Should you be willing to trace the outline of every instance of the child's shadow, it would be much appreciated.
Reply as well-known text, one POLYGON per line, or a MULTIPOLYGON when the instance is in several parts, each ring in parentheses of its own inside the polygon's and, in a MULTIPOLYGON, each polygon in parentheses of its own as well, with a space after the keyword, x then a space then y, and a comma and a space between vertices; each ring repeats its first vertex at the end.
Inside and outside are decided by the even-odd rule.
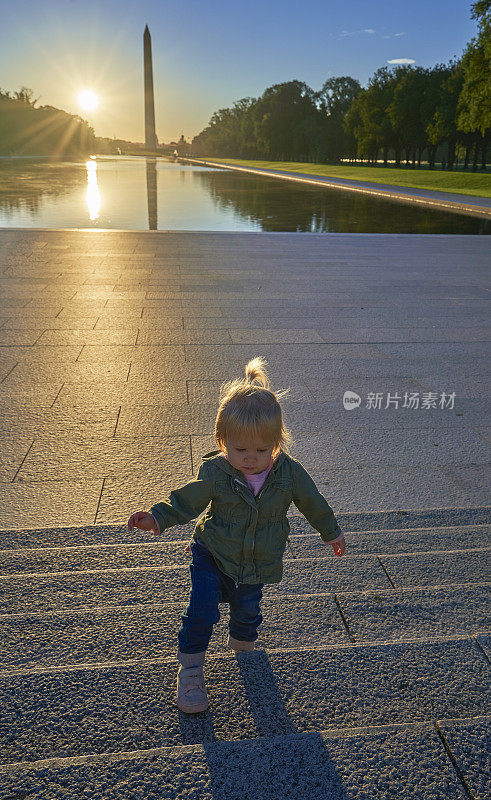
POLYGON ((267 654, 264 650, 258 649, 249 653, 237 652, 236 656, 250 710, 254 718, 256 739, 225 741, 216 741, 213 725, 213 709, 194 717, 194 723, 180 714, 183 740, 190 741, 189 735, 192 729, 193 741, 202 743, 207 761, 211 791, 215 800, 282 800, 350 800, 354 797, 343 786, 325 742, 318 732, 300 733, 288 714, 267 654), (201 718, 201 736, 198 736, 196 723, 201 718))

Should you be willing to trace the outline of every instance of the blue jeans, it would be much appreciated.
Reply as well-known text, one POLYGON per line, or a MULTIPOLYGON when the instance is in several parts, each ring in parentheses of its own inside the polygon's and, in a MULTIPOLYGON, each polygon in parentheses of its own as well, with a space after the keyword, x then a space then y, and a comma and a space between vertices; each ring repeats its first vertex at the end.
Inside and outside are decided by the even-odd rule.
POLYGON ((194 540, 191 544, 192 560, 190 567, 192 587, 188 608, 182 616, 182 626, 178 634, 179 649, 183 653, 193 654, 205 651, 212 635, 213 625, 221 620, 217 604, 227 601, 230 605, 229 633, 233 638, 243 641, 255 641, 258 637, 257 629, 261 623, 263 618, 260 612, 260 603, 264 584, 236 584, 231 578, 220 571, 211 553, 199 543, 194 540))

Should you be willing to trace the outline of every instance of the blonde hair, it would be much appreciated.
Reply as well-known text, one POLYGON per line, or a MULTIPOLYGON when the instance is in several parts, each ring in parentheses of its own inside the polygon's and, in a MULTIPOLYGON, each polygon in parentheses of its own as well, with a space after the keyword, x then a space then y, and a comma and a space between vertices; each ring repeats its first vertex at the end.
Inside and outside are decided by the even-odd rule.
POLYGON ((225 451, 227 441, 234 437, 260 438, 264 441, 274 442, 273 457, 282 450, 289 454, 289 447, 292 442, 291 434, 284 424, 279 399, 289 392, 290 388, 274 392, 270 388, 266 367, 267 362, 259 356, 250 360, 245 367, 245 379, 237 379, 223 383, 220 388, 220 402, 215 424, 215 440, 220 450, 225 451))

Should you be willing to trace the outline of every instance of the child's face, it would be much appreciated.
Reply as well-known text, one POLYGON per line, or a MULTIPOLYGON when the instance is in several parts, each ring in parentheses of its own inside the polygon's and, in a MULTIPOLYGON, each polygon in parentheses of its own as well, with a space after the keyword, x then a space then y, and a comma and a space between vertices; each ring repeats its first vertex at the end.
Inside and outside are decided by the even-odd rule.
POLYGON ((274 443, 261 441, 257 439, 248 441, 237 438, 226 443, 226 452, 228 460, 233 467, 243 472, 245 475, 258 473, 263 471, 269 466, 274 447, 274 443))

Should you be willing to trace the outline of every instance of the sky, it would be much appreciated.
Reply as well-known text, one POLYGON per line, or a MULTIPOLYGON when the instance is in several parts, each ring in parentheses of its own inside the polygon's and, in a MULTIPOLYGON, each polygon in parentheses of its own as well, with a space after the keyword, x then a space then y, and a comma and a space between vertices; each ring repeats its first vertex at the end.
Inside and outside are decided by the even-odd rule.
POLYGON ((259 97, 268 86, 292 80, 301 80, 317 91, 328 78, 349 75, 365 86, 376 69, 402 59, 426 68, 460 57, 468 41, 477 34, 477 24, 470 16, 471 0, 285 0, 182 0, 178 3, 165 0, 83 0, 0 0, 1 15, 0 42, 0 88, 13 91, 24 85, 33 89, 39 105, 51 105, 86 118, 98 135, 138 141, 144 140, 143 77, 143 30, 148 23, 152 39, 157 135, 160 142, 171 142, 183 134, 188 141, 207 125, 213 113, 245 97, 259 97), (97 93, 100 106, 93 112, 82 111, 76 99, 84 88, 97 93))

